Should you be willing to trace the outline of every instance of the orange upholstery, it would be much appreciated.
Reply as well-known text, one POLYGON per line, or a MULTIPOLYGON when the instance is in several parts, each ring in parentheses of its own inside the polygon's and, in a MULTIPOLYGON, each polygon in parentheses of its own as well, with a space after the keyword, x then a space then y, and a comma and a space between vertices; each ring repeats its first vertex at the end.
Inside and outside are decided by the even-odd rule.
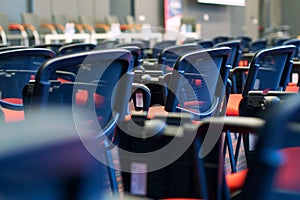
POLYGON ((238 172, 230 174, 226 174, 226 179, 227 185, 231 193, 235 192, 242 189, 243 186, 248 172, 248 169, 245 169, 238 172))
POLYGON ((291 92, 299 92, 299 86, 298 88, 297 83, 289 83, 286 88, 286 91, 291 92))
POLYGON ((299 168, 300 162, 300 147, 290 147, 292 148, 288 148, 280 150, 283 156, 283 164, 279 169, 276 174, 275 181, 275 187, 280 189, 282 190, 286 190, 299 192, 300 190, 300 172, 299 168))
POLYGON ((242 98, 242 94, 230 94, 229 97, 226 111, 226 115, 229 116, 239 116, 239 105, 242 98))
MULTIPOLYGON (((14 110, 3 108, 2 108, 4 115, 6 124, 7 123, 22 121, 25 119, 24 112, 25 111, 14 110)), ((23 104, 23 103, 22 99, 16 98, 5 98, 1 100, 11 103, 18 104, 23 104)))
MULTIPOLYGON (((88 91, 84 90, 81 91, 76 93, 76 104, 79 105, 86 105, 88 97, 88 91)), ((102 104, 103 106, 104 98, 104 97, 100 95, 96 94, 94 94, 94 99, 96 108, 97 107, 101 107, 102 104)))
POLYGON ((168 112, 164 110, 166 109, 164 109, 165 107, 163 106, 152 106, 151 108, 150 106, 148 113, 148 117, 149 119, 153 119, 154 117, 159 115, 160 116, 167 116, 168 112))

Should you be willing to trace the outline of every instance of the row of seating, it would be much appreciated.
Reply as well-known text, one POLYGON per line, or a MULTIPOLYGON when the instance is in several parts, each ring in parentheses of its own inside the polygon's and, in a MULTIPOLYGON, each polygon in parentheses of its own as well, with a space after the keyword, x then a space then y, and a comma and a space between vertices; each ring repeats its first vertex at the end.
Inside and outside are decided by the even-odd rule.
MULTIPOLYGON (((56 34, 65 33, 66 29, 66 24, 72 22, 64 15, 53 15, 51 20, 45 24, 39 16, 33 13, 21 13, 22 24, 15 23, 11 24, 4 13, 0 13, 1 39, 3 44, 16 44, 19 40, 21 43, 20 45, 28 46, 31 45, 38 45, 43 43, 43 39, 45 34, 56 34)), ((112 24, 119 22, 116 16, 107 16, 105 19, 106 23, 94 23, 89 16, 79 16, 78 22, 73 22, 75 27, 72 27, 76 33, 89 33, 89 34, 109 32, 112 24)), ((120 31, 128 30, 137 29, 141 28, 141 25, 136 24, 134 18, 131 16, 126 16, 126 20, 129 24, 124 24, 119 27, 120 31)))
MULTIPOLYGON (((249 133, 257 133, 266 123, 261 119, 237 117, 233 118, 225 117, 228 98, 231 94, 232 74, 230 63, 233 50, 225 45, 207 49, 201 49, 197 43, 183 45, 166 47, 160 51, 156 59, 143 57, 141 48, 132 44, 116 46, 110 49, 100 50, 96 47, 91 51, 79 52, 57 56, 53 51, 43 48, 25 48, 0 52, 1 71, 7 79, 20 73, 28 74, 22 90, 22 97, 25 120, 23 124, 35 122, 33 120, 47 121, 47 116, 52 116, 54 110, 55 125, 64 127, 61 132, 77 132, 85 146, 92 155, 108 165, 108 173, 111 189, 121 197, 124 192, 156 199, 179 198, 228 199, 236 190, 241 188, 243 181, 239 182, 232 181, 233 177, 225 174, 224 168, 225 150, 229 146, 229 154, 236 156, 231 161, 234 173, 238 155, 233 155, 229 134, 238 133, 243 136, 250 166, 250 152, 247 147, 249 133), (133 83, 146 84, 149 88, 139 93, 132 94, 131 90, 133 83), (145 112, 132 112, 129 116, 128 107, 131 98, 145 112), (117 149, 119 158, 112 158, 112 151, 117 149), (71 119, 71 123, 63 124, 64 119, 71 119), (166 147, 167 151, 156 152, 166 147), (115 167, 118 160, 121 167, 115 167), (152 98, 162 96, 162 100, 152 98), (26 61, 20 59, 26 57, 26 61), (118 174, 119 169, 122 175, 118 174), (76 126, 76 131, 72 127, 76 126)), ((242 108, 247 108, 243 114, 239 108, 240 115, 249 116, 249 108, 258 108, 265 109, 261 102, 261 95, 257 105, 248 100, 250 91, 257 90, 271 90, 284 90, 289 81, 295 48, 292 44, 262 50, 255 53, 247 70, 247 81, 243 90, 245 104, 242 108)), ((254 187, 252 182, 259 175, 253 172, 260 168, 250 168, 242 198, 253 195, 251 199, 266 198, 263 193, 271 191, 265 187, 256 197, 250 189, 254 187)), ((20 195, 44 195, 40 193, 31 194, 30 181, 26 190, 20 189, 20 195)), ((89 187, 88 196, 95 193, 100 194, 102 190, 89 187)), ((53 185, 42 185, 44 192, 52 190, 53 185)), ((266 132, 277 130, 267 122, 266 132)), ((19 182, 8 177, 7 182, 13 185, 19 182)), ((279 188, 292 189, 286 184, 278 184, 279 188)), ((1 193, 8 196, 13 194, 8 189, 1 193)), ((265 148, 269 150, 269 146, 262 145, 255 153, 265 148)), ((288 104, 290 110, 300 106, 288 104)), ((72 180, 73 176, 67 176, 67 183, 72 180)), ((55 195, 60 195, 56 186, 55 195)), ((91 175, 94 171, 90 171, 85 175, 91 175)), ((63 189, 70 195, 72 191, 63 189)), ((15 104, 8 102, 13 109, 15 104)), ((6 82, 1 80, 1 86, 6 82)), ((6 127, 7 123, 0 126, 6 127)), ((57 183, 55 179, 52 183, 57 183)))

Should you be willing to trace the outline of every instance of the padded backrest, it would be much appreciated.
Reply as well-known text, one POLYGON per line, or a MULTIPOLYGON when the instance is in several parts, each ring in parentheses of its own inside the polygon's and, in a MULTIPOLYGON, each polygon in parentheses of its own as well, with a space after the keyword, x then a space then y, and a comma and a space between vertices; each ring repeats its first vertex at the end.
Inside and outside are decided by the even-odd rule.
POLYGON ((152 53, 152 57, 154 58, 158 58, 158 57, 162 50, 168 47, 176 45, 176 40, 163 40, 165 41, 160 41, 155 43, 153 47, 152 53))
POLYGON ((58 49, 58 56, 60 56, 70 54, 82 52, 89 51, 93 50, 96 46, 95 44, 87 43, 74 43, 72 44, 68 44, 64 45, 58 49))
POLYGON ((132 46, 136 46, 140 48, 141 50, 142 55, 141 55, 143 59, 145 55, 145 53, 144 52, 146 47, 144 43, 141 41, 131 41, 133 42, 129 42, 117 44, 114 46, 116 48, 132 46))
POLYGON ((201 145, 199 140, 195 139, 197 132, 197 126, 191 123, 191 116, 177 113, 168 115, 163 119, 158 118, 149 120, 146 120, 146 117, 133 116, 133 121, 126 121, 119 123, 116 132, 116 139, 118 146, 123 151, 120 151, 120 160, 123 171, 122 173, 125 191, 132 194, 137 194, 143 197, 148 197, 152 199, 184 198, 207 199, 207 195, 205 177, 205 173, 202 159, 199 158, 199 149, 201 145), (141 171, 134 171, 140 166, 141 171), (135 187, 136 183, 140 187, 135 187), (142 179, 137 177, 143 177, 142 179))
POLYGON ((208 116, 212 115, 216 110, 212 109, 213 105, 220 106, 224 94, 230 67, 226 63, 230 52, 230 48, 226 47, 214 48, 216 49, 199 50, 187 53, 179 57, 174 67, 172 74, 168 91, 166 106, 167 111, 175 112, 180 107, 184 109, 189 109, 197 113, 201 113, 198 115, 208 116))
POLYGON ((253 41, 252 42, 250 45, 249 51, 251 52, 255 52, 259 50, 267 48, 267 40, 266 38, 263 38, 253 41))
POLYGON ((143 56, 142 54, 143 52, 141 48, 137 46, 124 46, 120 48, 125 49, 131 52, 133 57, 134 63, 134 65, 133 65, 135 69, 139 69, 142 62, 142 56, 143 56))
POLYGON ((241 41, 239 40, 232 40, 230 41, 224 42, 216 44, 214 47, 222 47, 226 46, 230 48, 231 48, 231 52, 229 58, 228 57, 228 62, 227 64, 234 68, 237 66, 238 66, 239 61, 242 55, 241 45, 241 41))
POLYGON ((292 38, 294 39, 286 40, 284 43, 283 41, 283 45, 294 45, 296 47, 293 57, 298 60, 299 59, 299 55, 300 41, 298 38, 292 38))
POLYGON ((241 48, 243 52, 248 52, 249 50, 250 44, 252 40, 252 38, 247 36, 240 36, 236 38, 240 40, 241 40, 241 48))
POLYGON ((1 98, 22 98, 22 90, 24 86, 28 83, 30 79, 34 79, 35 75, 42 64, 46 61, 56 56, 54 52, 50 50, 41 48, 25 48, 15 49, 11 48, 11 50, 3 51, 0 52, 0 79, 1 85, 0 83, 1 98))
MULTIPOLYGON (((112 193, 118 192, 110 187, 118 181, 109 178, 111 177, 120 178, 113 168, 116 163, 110 163, 110 159, 114 156, 112 151, 104 148, 94 136, 94 142, 98 144, 96 149, 98 157, 94 156, 87 148, 83 142, 89 135, 88 129, 81 129, 80 133, 75 125, 72 117, 68 118, 60 118, 61 112, 60 108, 54 108, 46 114, 49 114, 41 118, 35 117, 27 117, 25 121, 21 123, 7 124, 1 124, 1 129, 0 144, 1 142, 0 175, 1 179, 0 186, 1 198, 6 199, 94 199, 112 199, 112 193), (23 137, 22 142, 15 141, 19 137, 23 137), (106 158, 103 160, 98 160, 102 156, 106 158), (108 165, 112 170, 108 171, 108 165)), ((122 181, 118 180, 119 184, 122 181)))
POLYGON ((198 49, 198 45, 194 43, 190 43, 190 44, 177 45, 168 47, 164 49, 163 50, 160 55, 159 60, 158 58, 158 63, 162 65, 162 69, 165 73, 169 71, 172 71, 172 67, 173 68, 176 61, 179 57, 181 55, 190 51, 193 51, 198 49))
POLYGON ((117 41, 111 40, 106 40, 99 42, 97 45, 97 49, 109 49, 114 48, 114 47, 117 43, 117 41))
POLYGON ((108 25, 110 25, 114 23, 119 23, 119 20, 117 16, 115 15, 107 15, 109 16, 105 16, 105 23, 108 25))
POLYGON ((41 111, 45 110, 55 103, 63 108, 72 105, 81 107, 81 104, 84 109, 92 109, 93 117, 99 119, 101 125, 105 125, 115 112, 120 116, 119 120, 123 119, 127 110, 128 103, 130 96, 130 91, 132 80, 132 75, 133 61, 132 54, 128 51, 124 49, 113 49, 111 50, 97 50, 93 51, 67 55, 58 57, 47 62, 39 69, 34 84, 27 90, 27 105, 33 106, 37 106, 41 111), (56 81, 56 70, 72 70, 76 67, 76 78, 75 82, 70 82, 62 83, 56 81))
POLYGON ((225 42, 231 39, 227 36, 218 36, 213 38, 214 45, 219 44, 217 43, 225 42))
POLYGON ((215 45, 214 44, 213 40, 200 40, 198 43, 198 44, 201 50, 202 49, 211 48, 215 45))
POLYGON ((94 24, 94 23, 90 17, 88 16, 82 15, 81 14, 78 18, 79 23, 82 24, 89 24, 93 26, 94 24))
POLYGON ((246 181, 244 186, 242 199, 299 199, 300 195, 299 191, 300 179, 299 167, 300 135, 299 127, 300 117, 299 112, 300 114, 299 94, 291 97, 270 113, 269 114, 265 125, 262 130, 256 146, 256 153, 252 165, 250 166, 246 181))
POLYGON ((250 90, 284 90, 289 80, 292 64, 292 56, 296 47, 292 45, 285 45, 287 46, 274 47, 267 49, 262 50, 257 52, 253 57, 250 63, 249 68, 248 76, 246 80, 245 86, 243 90, 243 96, 247 95, 250 90))
POLYGON ((42 44, 38 45, 34 45, 30 47, 39 48, 45 48, 49 49, 53 51, 57 54, 60 47, 62 47, 63 44, 42 44))

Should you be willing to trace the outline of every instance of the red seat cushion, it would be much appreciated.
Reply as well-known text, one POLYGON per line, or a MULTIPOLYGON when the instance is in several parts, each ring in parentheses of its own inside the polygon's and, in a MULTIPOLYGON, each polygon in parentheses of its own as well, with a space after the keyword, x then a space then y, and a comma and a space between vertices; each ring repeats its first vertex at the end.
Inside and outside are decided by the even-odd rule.
POLYGON ((226 174, 226 179, 227 185, 231 193, 233 193, 239 190, 241 190, 244 184, 248 171, 248 169, 245 169, 238 172, 230 174, 226 174))
POLYGON ((146 116, 150 119, 152 119, 156 116, 166 116, 169 114, 167 113, 169 112, 165 111, 164 107, 165 108, 164 106, 153 106, 149 108, 148 112, 148 116, 146 116))
MULTIPOLYGON (((76 104, 79 105, 83 106, 86 105, 88 97, 88 92, 87 90, 83 90, 76 93, 76 104)), ((96 94, 94 94, 94 98, 95 106, 97 107, 101 107, 103 105, 104 101, 104 97, 100 95, 96 94)))
POLYGON ((287 148, 280 150, 283 156, 283 164, 279 169, 276 174, 275 181, 275 187, 280 189, 299 192, 300 190, 300 172, 299 168, 300 162, 300 147, 295 147, 291 148, 287 148))
MULTIPOLYGON (((14 110, 3 108, 2 109, 2 110, 4 114, 5 121, 6 123, 22 121, 25 119, 24 112, 25 111, 14 110)), ((1 100, 11 103, 18 104, 23 104, 23 103, 22 99, 16 98, 5 98, 1 100)))
POLYGON ((242 99, 242 94, 230 94, 229 97, 226 111, 226 115, 229 116, 239 116, 239 106, 240 102, 242 99))

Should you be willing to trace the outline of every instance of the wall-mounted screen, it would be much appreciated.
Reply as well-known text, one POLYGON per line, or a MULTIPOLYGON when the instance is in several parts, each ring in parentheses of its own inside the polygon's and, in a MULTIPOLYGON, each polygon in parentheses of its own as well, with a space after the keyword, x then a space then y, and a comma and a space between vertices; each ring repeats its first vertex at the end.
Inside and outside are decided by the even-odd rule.
POLYGON ((246 2, 246 0, 197 0, 198 4, 199 3, 216 4, 225 5, 242 6, 245 6, 246 2))

